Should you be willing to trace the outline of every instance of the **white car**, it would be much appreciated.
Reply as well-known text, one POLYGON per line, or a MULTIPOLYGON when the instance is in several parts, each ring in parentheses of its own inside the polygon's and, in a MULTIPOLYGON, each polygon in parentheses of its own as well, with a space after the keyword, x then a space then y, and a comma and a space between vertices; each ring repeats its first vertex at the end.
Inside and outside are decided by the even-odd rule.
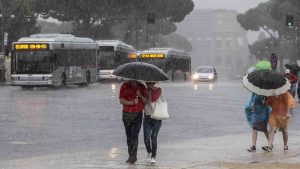
POLYGON ((217 74, 216 69, 212 66, 201 66, 197 68, 194 73, 192 77, 193 79, 193 81, 216 81, 217 79, 217 74))

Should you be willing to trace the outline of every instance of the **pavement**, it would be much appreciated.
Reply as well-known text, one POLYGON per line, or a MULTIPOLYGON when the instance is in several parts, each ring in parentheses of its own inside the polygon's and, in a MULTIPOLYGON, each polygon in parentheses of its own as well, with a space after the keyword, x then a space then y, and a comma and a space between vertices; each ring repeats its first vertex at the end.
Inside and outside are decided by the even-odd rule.
POLYGON ((133 165, 124 163, 127 157, 127 150, 124 143, 124 147, 115 147, 105 150, 97 150, 91 151, 60 154, 55 154, 44 156, 26 158, 0 161, 0 168, 3 169, 96 169, 183 169, 244 169, 259 168, 263 169, 267 168, 278 169, 300 169, 300 132, 294 131, 289 131, 289 150, 284 152, 281 133, 275 134, 274 147, 273 152, 264 152, 260 147, 268 144, 262 132, 258 134, 257 152, 249 153, 246 149, 250 146, 251 140, 251 129, 249 132, 241 135, 235 135, 215 137, 182 141, 178 142, 175 140, 168 143, 162 143, 158 145, 157 164, 153 165, 145 163, 146 151, 144 146, 140 138, 140 145, 138 153, 138 161, 133 165))

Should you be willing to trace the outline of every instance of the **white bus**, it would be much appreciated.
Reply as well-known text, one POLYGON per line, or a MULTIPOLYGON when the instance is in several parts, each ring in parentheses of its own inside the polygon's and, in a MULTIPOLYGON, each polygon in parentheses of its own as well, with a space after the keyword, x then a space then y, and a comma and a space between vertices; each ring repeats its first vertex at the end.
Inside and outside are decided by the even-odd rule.
POLYGON ((97 49, 97 45, 94 40, 87 38, 75 37, 74 35, 66 34, 37 34, 22 38, 12 44, 13 53, 12 51, 11 74, 11 84, 13 85, 25 87, 42 86, 62 86, 70 84, 85 84, 87 85, 91 82, 97 81, 98 70, 96 65, 97 49))
POLYGON ((116 40, 98 40, 96 41, 99 47, 98 52, 99 57, 100 61, 99 68, 100 68, 99 73, 99 78, 100 80, 111 79, 117 79, 117 77, 111 73, 117 68, 117 67, 123 64, 136 60, 135 48, 123 42, 116 40))
POLYGON ((138 59, 139 61, 149 63, 155 65, 161 69, 166 73, 167 73, 172 81, 178 79, 186 80, 190 79, 191 75, 191 59, 190 55, 186 52, 179 50, 171 48, 151 48, 151 49, 143 51, 139 51, 138 54, 138 59))

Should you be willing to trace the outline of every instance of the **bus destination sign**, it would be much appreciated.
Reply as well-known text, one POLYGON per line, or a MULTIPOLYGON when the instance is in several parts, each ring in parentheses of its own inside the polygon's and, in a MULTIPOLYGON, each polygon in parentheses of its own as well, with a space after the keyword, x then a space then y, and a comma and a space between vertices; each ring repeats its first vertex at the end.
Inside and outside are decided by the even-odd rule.
POLYGON ((31 43, 27 44, 25 43, 21 43, 19 44, 15 44, 14 47, 15 50, 48 50, 49 48, 49 44, 43 43, 31 43))
POLYGON ((154 54, 141 54, 141 58, 165 58, 164 54, 156 54, 152 53, 154 54))

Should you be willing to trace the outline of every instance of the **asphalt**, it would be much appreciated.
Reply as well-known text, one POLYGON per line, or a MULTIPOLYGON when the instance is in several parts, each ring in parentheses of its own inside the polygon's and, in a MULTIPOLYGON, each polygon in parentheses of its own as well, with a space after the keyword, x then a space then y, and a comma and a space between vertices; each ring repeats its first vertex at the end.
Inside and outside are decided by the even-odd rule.
POLYGON ((157 165, 150 165, 145 161, 146 153, 145 147, 140 143, 138 155, 138 161, 134 164, 126 164, 127 152, 126 147, 113 147, 107 150, 98 150, 83 152, 60 154, 19 159, 0 161, 0 168, 7 169, 92 169, 96 168, 101 169, 199 169, 222 169, 259 168, 278 168, 282 169, 286 168, 300 168, 300 133, 296 131, 289 131, 289 150, 284 152, 281 133, 275 134, 274 147, 273 152, 264 152, 260 147, 268 143, 261 132, 258 137, 257 151, 252 153, 246 151, 251 142, 251 131, 242 135, 234 135, 208 138, 188 140, 180 142, 171 142, 158 145, 157 165))

